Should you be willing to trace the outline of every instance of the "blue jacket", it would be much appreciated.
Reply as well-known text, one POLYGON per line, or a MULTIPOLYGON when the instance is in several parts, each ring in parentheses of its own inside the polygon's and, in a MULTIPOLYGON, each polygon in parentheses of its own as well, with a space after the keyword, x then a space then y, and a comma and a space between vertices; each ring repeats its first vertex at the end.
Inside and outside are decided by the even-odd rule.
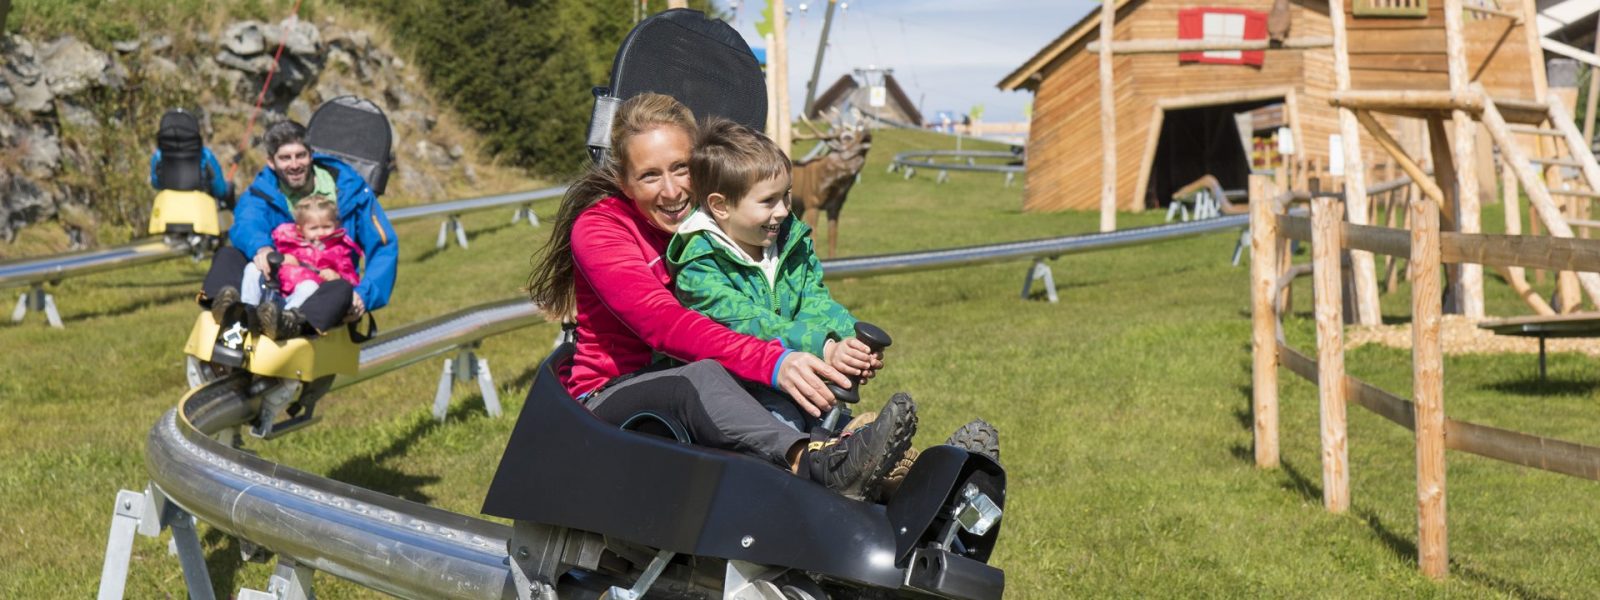
MULTIPOLYGON (((398 241, 394 230, 381 206, 365 180, 352 168, 332 156, 318 153, 313 155, 313 165, 334 173, 338 196, 336 200, 341 225, 361 249, 364 257, 361 281, 355 288, 369 311, 381 308, 387 304, 395 282, 398 256, 398 241)), ((234 222, 229 232, 230 243, 250 258, 263 247, 274 247, 270 232, 280 224, 294 222, 285 197, 281 192, 277 174, 269 165, 261 170, 234 209, 234 222)))
MULTIPOLYGON (((202 161, 203 177, 209 180, 208 193, 215 199, 221 201, 226 199, 229 189, 224 172, 214 154, 209 148, 205 146, 202 150, 202 161)), ((154 188, 160 190, 162 188, 157 179, 157 166, 161 159, 161 152, 158 148, 151 158, 150 167, 150 185, 154 188)))

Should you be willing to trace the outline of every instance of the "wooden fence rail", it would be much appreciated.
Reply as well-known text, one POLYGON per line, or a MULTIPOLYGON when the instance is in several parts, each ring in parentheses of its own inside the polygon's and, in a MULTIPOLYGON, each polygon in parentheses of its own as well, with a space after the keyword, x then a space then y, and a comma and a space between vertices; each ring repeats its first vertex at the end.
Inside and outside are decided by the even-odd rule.
POLYGON ((1470 263, 1511 269, 1523 267, 1589 273, 1600 271, 1600 240, 1441 232, 1436 188, 1408 205, 1410 230, 1343 223, 1343 207, 1334 197, 1313 197, 1311 218, 1287 215, 1287 200, 1301 194, 1278 193, 1276 184, 1265 176, 1252 176, 1249 186, 1252 242, 1253 392, 1255 455, 1258 466, 1269 468, 1279 465, 1277 368, 1281 366, 1318 386, 1321 427, 1324 505, 1331 512, 1342 512, 1349 507, 1349 493, 1345 407, 1352 403, 1414 432, 1416 444, 1419 566, 1428 576, 1443 577, 1448 568, 1444 449, 1459 450, 1510 463, 1600 481, 1600 448, 1447 418, 1444 412, 1442 350, 1439 328, 1442 309, 1441 270, 1444 263, 1470 263), (1413 402, 1344 373, 1340 252, 1351 249, 1408 259, 1412 286, 1413 402), (1289 239, 1311 242, 1317 345, 1316 360, 1284 344, 1281 329, 1281 280, 1290 267, 1283 246, 1289 239))

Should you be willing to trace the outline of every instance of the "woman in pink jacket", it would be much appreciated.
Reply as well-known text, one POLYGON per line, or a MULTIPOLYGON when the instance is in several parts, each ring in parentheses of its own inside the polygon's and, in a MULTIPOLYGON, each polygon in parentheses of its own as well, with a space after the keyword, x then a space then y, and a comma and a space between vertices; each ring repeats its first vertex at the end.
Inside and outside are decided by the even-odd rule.
MULTIPOLYGON (((816 441, 774 416, 774 412, 801 410, 816 418, 836 402, 822 380, 849 387, 845 375, 817 356, 735 332, 681 305, 672 293, 673 278, 662 258, 670 237, 690 211, 688 164, 696 127, 692 112, 671 97, 646 93, 627 100, 618 109, 611 134, 612 153, 569 187, 542 257, 537 260, 529 286, 532 299, 552 318, 576 316, 576 353, 559 371, 566 389, 597 416, 615 424, 646 410, 669 415, 685 426, 696 443, 758 456, 854 498, 875 497, 878 485, 909 447, 916 425, 915 407, 908 395, 896 394, 871 424, 839 438, 816 441), (688 364, 653 361, 658 353, 688 364)), ((868 377, 883 364, 878 359, 849 366, 853 373, 868 377)))
POLYGON ((339 226, 336 201, 322 195, 311 195, 301 200, 294 208, 295 222, 278 225, 271 233, 275 248, 285 258, 278 270, 278 289, 285 297, 282 307, 274 302, 260 302, 260 273, 253 264, 246 266, 241 297, 246 304, 256 304, 264 334, 271 338, 281 340, 299 335, 306 321, 297 309, 323 282, 344 279, 353 286, 360 283, 356 265, 361 253, 339 226))

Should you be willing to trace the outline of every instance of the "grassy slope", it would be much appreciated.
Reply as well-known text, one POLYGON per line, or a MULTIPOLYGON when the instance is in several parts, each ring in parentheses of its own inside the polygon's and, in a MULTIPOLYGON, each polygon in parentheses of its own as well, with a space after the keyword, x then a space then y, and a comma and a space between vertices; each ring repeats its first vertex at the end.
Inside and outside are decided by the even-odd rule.
MULTIPOLYGON (((1025 262, 833 283, 839 300, 896 335, 889 365, 867 396, 905 389, 918 397, 926 446, 976 414, 1001 428, 1012 484, 998 564, 1007 570, 1011 597, 1104 596, 1585 596, 1599 584, 1590 560, 1600 529, 1587 518, 1596 506, 1591 482, 1450 454, 1450 532, 1455 578, 1432 584, 1414 571, 1413 451, 1407 432, 1355 408, 1351 412, 1352 511, 1343 517, 1321 510, 1314 389, 1283 374, 1283 470, 1261 472, 1250 462, 1247 268, 1227 266, 1232 233, 1146 247, 1066 257, 1053 263, 1061 304, 1017 299, 1025 262)), ((0 597, 82 597, 93 592, 115 489, 143 486, 142 444, 147 428, 182 392, 180 345, 195 311, 188 302, 200 265, 173 263, 68 282, 56 290, 69 324, 65 331, 48 330, 36 321, 0 328, 0 406, 0 539, 0 597)), ((327 406, 322 425, 255 448, 274 461, 474 515, 514 419, 488 420, 463 388, 446 425, 432 425, 426 412, 439 366, 432 361, 340 393, 327 406)), ((1020 188, 1003 189, 996 175, 953 173, 945 186, 883 174, 884 164, 899 149, 950 146, 949 137, 886 131, 844 213, 841 256, 1090 232, 1098 224, 1095 214, 1020 214, 1020 188)), ((471 251, 432 251, 433 222, 405 225, 400 285, 383 321, 396 325, 514 293, 526 273, 528 254, 548 231, 509 226, 497 211, 468 218, 476 234, 471 251)), ((1551 384, 1535 385, 1533 358, 1518 356, 1447 359, 1447 405, 1453 417, 1594 443, 1600 431, 1589 414, 1596 368, 1577 355, 1553 356, 1551 384)), ((529 369, 546 351, 554 328, 543 326, 487 342, 482 353, 492 362, 509 414, 519 411, 529 369)), ((137 539, 129 596, 182 595, 182 577, 163 540, 137 539)), ((1365 347, 1348 355, 1351 372, 1404 395, 1409 389, 1409 362, 1404 351, 1365 347)), ((238 567, 233 543, 214 533, 205 538, 219 592, 266 585, 268 566, 238 567)), ((376 596, 321 575, 319 592, 328 598, 376 596)), ((1289 320, 1291 342, 1310 349, 1314 329, 1304 313, 1289 320)), ((1496 280, 1489 303, 1492 314, 1522 313, 1496 280)), ((1385 298, 1385 316, 1403 320, 1409 301, 1401 293, 1385 298)), ((1160 214, 1122 215, 1124 226, 1157 223, 1160 214)), ((1308 310, 1309 289, 1299 289, 1297 310, 1308 310)))

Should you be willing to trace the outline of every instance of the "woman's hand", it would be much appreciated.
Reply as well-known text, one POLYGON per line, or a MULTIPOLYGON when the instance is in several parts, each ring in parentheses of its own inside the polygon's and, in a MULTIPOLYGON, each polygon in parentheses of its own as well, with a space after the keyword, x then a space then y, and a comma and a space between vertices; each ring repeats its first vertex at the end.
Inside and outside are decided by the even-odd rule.
POLYGON ((825 361, 837 370, 847 375, 859 376, 864 379, 869 379, 874 376, 876 371, 882 368, 881 353, 873 353, 865 343, 852 337, 842 341, 829 340, 826 344, 824 350, 825 361))
POLYGON ((799 407, 813 417, 820 417, 835 404, 836 400, 826 386, 823 379, 829 380, 841 388, 849 388, 850 384, 847 377, 815 355, 803 352, 791 352, 783 359, 779 368, 778 379, 779 388, 790 395, 799 407))

